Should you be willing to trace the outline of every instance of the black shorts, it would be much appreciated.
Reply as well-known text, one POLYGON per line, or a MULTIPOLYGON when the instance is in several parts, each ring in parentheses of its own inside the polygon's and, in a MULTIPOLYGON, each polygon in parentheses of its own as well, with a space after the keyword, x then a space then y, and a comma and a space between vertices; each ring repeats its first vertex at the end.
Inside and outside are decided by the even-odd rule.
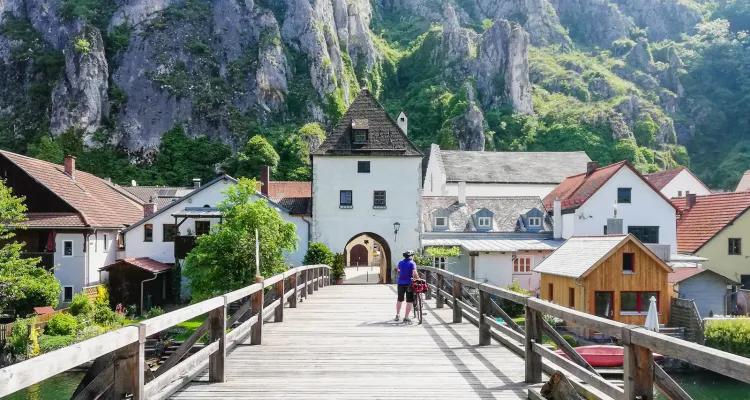
POLYGON ((403 303, 404 299, 404 295, 406 294, 406 299, 407 303, 413 303, 414 301, 414 293, 410 284, 398 284, 398 301, 403 303))

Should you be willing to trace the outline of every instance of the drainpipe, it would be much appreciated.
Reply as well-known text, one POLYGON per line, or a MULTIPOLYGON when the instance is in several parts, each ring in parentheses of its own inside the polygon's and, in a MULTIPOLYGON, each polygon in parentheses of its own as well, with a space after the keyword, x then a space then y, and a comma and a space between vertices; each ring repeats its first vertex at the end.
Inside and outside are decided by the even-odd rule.
POLYGON ((581 311, 585 313, 586 311, 585 302, 586 298, 585 293, 585 287, 583 284, 579 283, 577 278, 574 278, 574 284, 577 286, 581 287, 581 294, 582 292, 581 301, 581 311))
POLYGON ((141 316, 143 316, 144 312, 144 303, 145 303, 143 299, 144 289, 144 283, 147 282, 157 279, 158 275, 158 274, 155 273, 152 278, 146 279, 141 282, 140 300, 141 302, 141 316))
POLYGON ((309 220, 307 220, 305 216, 302 216, 301 219, 305 222, 306 222, 308 228, 307 237, 308 235, 307 242, 308 240, 308 245, 310 244, 312 240, 311 223, 309 220))

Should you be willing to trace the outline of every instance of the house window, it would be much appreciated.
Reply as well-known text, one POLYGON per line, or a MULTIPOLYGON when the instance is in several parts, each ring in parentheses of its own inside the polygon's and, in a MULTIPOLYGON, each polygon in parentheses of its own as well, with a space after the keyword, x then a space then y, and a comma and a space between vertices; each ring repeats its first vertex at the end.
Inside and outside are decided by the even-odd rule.
POLYGON ((124 249, 125 247, 125 237, 122 233, 118 233, 117 239, 118 241, 118 249, 124 249))
POLYGON ((532 227, 540 227, 541 225, 541 218, 539 217, 530 217, 528 218, 529 226, 532 227))
POLYGON ((549 283, 548 285, 549 299, 547 300, 552 301, 554 300, 553 292, 554 294, 554 287, 552 283, 549 283))
POLYGON ((686 197, 690 195, 690 192, 689 191, 685 191, 685 195, 686 197))
POLYGON ((370 173, 370 161, 358 161, 358 173, 370 173))
POLYGON ((482 228, 490 228, 492 224, 492 218, 490 217, 478 217, 478 226, 482 228))
POLYGON ((195 224, 196 236, 207 234, 210 232, 210 221, 196 221, 195 224))
POLYGON ((569 306, 570 308, 574 308, 575 306, 575 289, 571 287, 569 289, 569 306))
POLYGON ((386 191, 374 191, 374 197, 373 208, 386 208, 386 191))
POLYGON ((436 217, 435 220, 435 226, 438 227, 446 227, 447 225, 447 218, 445 217, 436 217))
POLYGON ((678 191, 678 197, 682 197, 682 191, 678 191))
POLYGON ((531 257, 517 257, 514 261, 514 272, 518 272, 521 273, 526 272, 530 272, 531 270, 531 257))
POLYGON ((654 226, 648 227, 630 226, 628 228, 628 232, 633 235, 639 240, 643 243, 658 244, 659 242, 659 226, 654 226))
POLYGON ((363 130, 359 129, 360 130, 354 130, 354 142, 357 143, 366 143, 367 141, 367 130, 363 130))
POLYGON ((109 242, 108 235, 104 234, 106 235, 103 235, 103 248, 104 252, 107 252, 109 247, 109 242))
POLYGON ((618 188, 617 199, 617 203, 631 203, 631 188, 618 188))
POLYGON ((609 234, 606 232, 608 232, 608 228, 607 225, 604 225, 603 230, 603 234, 605 235, 609 234))
POLYGON ((728 254, 731 255, 740 255, 742 254, 741 249, 741 239, 739 238, 730 238, 729 241, 728 254))
POLYGON ((163 224, 163 242, 174 242, 178 232, 176 225, 172 224, 163 224))
POLYGON ((152 242, 153 240, 153 225, 151 224, 145 224, 144 227, 144 241, 147 242, 152 242))
POLYGON ((634 253, 623 253, 623 262, 622 267, 623 273, 635 274, 634 267, 634 253))
POLYGON ((353 198, 352 191, 350 190, 341 190, 340 193, 340 208, 353 208, 353 198))
POLYGON ((438 268, 444 270, 446 265, 446 258, 444 257, 434 257, 433 260, 433 266, 434 268, 438 268))
POLYGON ((74 287, 72 286, 64 286, 63 298, 63 302, 66 303, 72 302, 74 287))
POLYGON ((64 241, 63 242, 63 257, 72 257, 73 255, 73 241, 71 240, 66 240, 64 241))
POLYGON ((659 311, 659 292, 621 292, 621 312, 626 313, 647 313, 650 306, 650 298, 655 296, 656 300, 657 312, 659 311))

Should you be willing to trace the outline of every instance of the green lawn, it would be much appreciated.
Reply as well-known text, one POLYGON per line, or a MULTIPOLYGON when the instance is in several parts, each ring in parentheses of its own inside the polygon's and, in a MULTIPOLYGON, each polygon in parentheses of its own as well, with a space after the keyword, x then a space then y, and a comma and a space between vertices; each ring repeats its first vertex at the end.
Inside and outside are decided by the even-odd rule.
POLYGON ((186 331, 182 333, 176 335, 174 338, 175 341, 183 341, 189 338, 192 333, 196 331, 200 327, 207 317, 207 315, 202 315, 176 325, 178 327, 186 329, 186 331))

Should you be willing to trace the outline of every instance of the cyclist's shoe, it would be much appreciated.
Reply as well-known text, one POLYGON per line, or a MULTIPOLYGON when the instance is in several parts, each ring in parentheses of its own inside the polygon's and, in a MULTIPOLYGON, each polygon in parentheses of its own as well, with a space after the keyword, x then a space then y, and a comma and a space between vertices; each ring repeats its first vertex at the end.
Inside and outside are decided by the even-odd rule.
POLYGON ((400 318, 398 314, 394 319, 393 321, 395 322, 399 322, 400 318))
POLYGON ((406 324, 410 324, 412 323, 411 319, 410 319, 407 317, 406 316, 403 320, 404 323, 406 324))

